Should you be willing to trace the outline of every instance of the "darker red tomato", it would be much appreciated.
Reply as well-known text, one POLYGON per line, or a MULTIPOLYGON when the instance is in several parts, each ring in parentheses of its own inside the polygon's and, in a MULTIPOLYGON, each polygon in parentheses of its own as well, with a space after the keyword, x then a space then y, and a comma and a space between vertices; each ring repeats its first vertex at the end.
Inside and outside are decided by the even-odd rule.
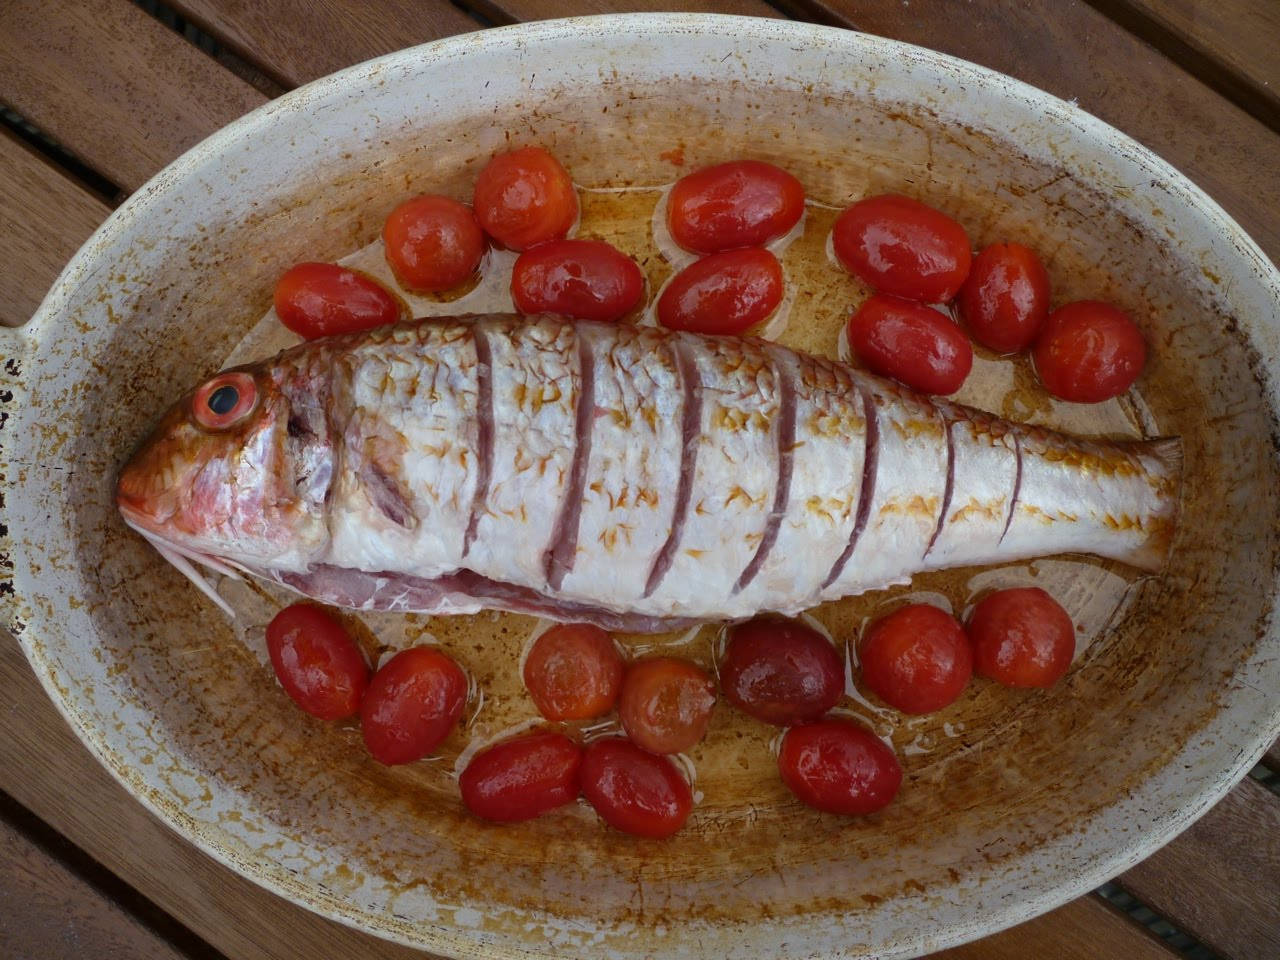
POLYGON ((1078 301, 1061 307, 1052 313, 1035 344, 1033 355, 1037 372, 1046 389, 1055 396, 1073 402, 1100 402, 1120 395, 1131 387, 1143 370, 1146 357, 1146 347, 1141 333, 1126 313, 1111 305, 1100 301, 1078 301))
POLYGON ((575 188, 569 175, 555 157, 540 147, 527 147, 493 157, 479 173, 474 189, 473 208, 480 225, 489 236, 506 248, 521 251, 541 242, 563 238, 578 220, 579 206, 575 188))
POLYGON ((639 746, 653 753, 669 754, 686 750, 701 740, 707 729, 716 698, 714 683, 707 673, 689 661, 673 658, 655 658, 634 663, 624 675, 618 709, 620 722, 627 735, 639 746))
POLYGON ((523 670, 524 681, 540 713, 548 719, 557 721, 591 719, 609 712, 617 701, 622 682, 624 664, 610 634, 598 627, 587 624, 561 624, 550 629, 537 638, 526 659, 523 670))
POLYGON ((958 302, 963 321, 976 341, 1001 354, 1020 352, 1030 347, 1049 315, 1050 289, 1048 274, 1037 255, 1027 247, 1010 243, 998 243, 985 247, 974 260, 967 279, 960 291, 958 302))
POLYGON ((934 303, 950 301, 957 293, 969 272, 971 253, 969 238, 960 224, 938 210, 905 196, 886 194, 865 199, 852 205, 841 214, 833 228, 833 246, 837 257, 846 268, 879 291, 909 299, 934 303))
POLYGON ((956 324, 934 309, 923 304, 883 294, 876 294, 863 302, 848 323, 848 341, 853 352, 874 373, 893 378, 920 392, 934 394, 952 394, 961 387, 972 367, 973 353, 968 338, 956 324))
POLYGON ((765 617, 732 626, 719 671, 721 686, 727 699, 744 712, 765 722, 785 726, 816 719, 838 703, 843 693, 843 663, 833 644, 812 628, 793 621, 765 617))
POLYGON ((472 277, 478 268, 486 247, 485 237, 470 208, 452 198, 436 195, 424 195, 405 201, 393 210, 384 224, 383 233, 386 260, 400 284, 407 289, 420 292, 443 292, 458 286, 472 277))
POLYGON ((658 320, 667 328, 712 334, 738 334, 768 318, 782 301, 783 275, 781 265, 772 253, 764 249, 752 248, 713 254, 696 261, 682 271, 667 285, 657 303, 658 320))
POLYGON ((521 254, 513 268, 511 288, 514 305, 523 314, 552 313, 567 317, 601 321, 616 321, 631 311, 639 304, 644 291, 644 275, 634 261, 604 241, 567 239, 544 242, 521 254))
POLYGON ((365 330, 400 321, 404 314, 402 302, 374 280, 360 273, 329 263, 310 262, 295 265, 278 280, 274 295, 274 307, 281 322, 289 329, 307 339, 365 330))
POLYGON ((795 177, 774 165, 757 161, 735 161, 702 169, 682 178, 673 186, 667 201, 667 224, 673 239, 684 249, 704 254, 745 247, 760 246, 790 231, 803 215, 805 196, 803 187, 795 177))
POLYGON ((892 801, 901 784, 902 771, 894 752, 869 730, 853 722, 834 717, 791 728, 783 737, 778 759, 779 771, 786 786, 805 804, 825 812, 848 815, 866 815, 882 809, 892 801))
POLYGON ((626 739, 614 737, 595 741, 586 747, 580 772, 582 794, 608 825, 627 833, 645 837, 664 838, 676 833, 684 824, 692 808, 692 794, 689 786, 671 761, 647 752, 626 739))
POLYGON ((380 762, 389 765, 413 762, 426 756, 443 741, 461 717, 467 692, 466 677, 456 663, 440 651, 427 647, 416 647, 396 654, 375 673, 368 687, 361 711, 362 733, 369 752, 380 762))
POLYGON ((1027 688, 1050 687, 1060 679, 1070 667, 1075 651, 1075 631, 1070 616, 1049 594, 1038 587, 1006 589, 990 594, 975 606, 967 626, 974 646, 975 669, 979 675, 989 677, 1006 686, 1027 688))
POLYGON ((369 669, 360 650, 341 623, 314 605, 299 603, 285 608, 275 615, 266 629, 267 647, 277 679, 288 694, 305 712, 325 720, 336 720, 351 716, 358 711, 369 681, 369 669))
POLYGON ((899 609, 871 624, 864 633, 858 648, 862 680, 866 687, 891 706, 906 713, 923 714, 938 710, 956 701, 972 675, 972 653, 969 641, 959 623, 947 612, 928 604, 913 604, 899 609))
POLYGON ((471 813, 486 820, 510 822, 530 819, 575 800, 579 791, 578 775, 583 753, 575 742, 561 733, 539 732, 500 742, 476 754, 461 774, 459 784, 464 804, 471 813))

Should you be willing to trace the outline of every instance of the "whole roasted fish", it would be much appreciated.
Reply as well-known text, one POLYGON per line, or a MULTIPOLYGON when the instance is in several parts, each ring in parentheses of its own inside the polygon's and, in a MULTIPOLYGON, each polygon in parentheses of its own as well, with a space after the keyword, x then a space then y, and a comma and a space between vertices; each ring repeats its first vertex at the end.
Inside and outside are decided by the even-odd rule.
POLYGON ((464 613, 491 607, 644 632, 772 610, 793 613, 826 600, 906 581, 916 571, 1072 552, 1097 554, 1150 570, 1160 568, 1170 546, 1177 507, 1181 449, 1176 438, 1121 444, 1072 438, 926 397, 844 365, 753 339, 701 336, 655 328, 496 316, 425 321, 303 344, 267 361, 221 373, 175 405, 120 474, 117 500, 124 519, 219 601, 188 561, 274 580, 310 597, 356 609, 464 613))

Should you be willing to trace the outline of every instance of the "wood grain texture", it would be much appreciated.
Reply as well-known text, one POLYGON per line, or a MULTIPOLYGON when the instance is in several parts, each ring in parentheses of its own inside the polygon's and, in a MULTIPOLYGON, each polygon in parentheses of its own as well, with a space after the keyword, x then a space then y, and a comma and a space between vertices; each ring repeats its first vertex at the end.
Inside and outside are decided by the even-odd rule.
POLYGON ((1268 960, 1280 956, 1280 798, 1248 777, 1175 841, 1116 879, 1124 889, 1226 957, 1236 960, 1268 960))
POLYGON ((99 960, 184 960, 182 954, 8 824, 0 820, 0 953, 8 960, 84 960, 87 956, 99 960))
POLYGON ((1102 958, 1122 958, 1126 960, 1173 960, 1177 955, 1152 934, 1098 897, 1091 893, 1049 913, 978 941, 931 955, 934 960, 1027 960, 1031 958, 1052 958, 1056 960, 1098 960, 1102 958))
POLYGON ((127 0, 65 0, 53 4, 32 0, 8 0, 0 6, 0 97, 109 180, 131 191, 183 151, 266 100, 263 95, 127 0))
POLYGON ((982 64, 1030 83, 1060 97, 1077 101, 1080 106, 1148 146, 1196 182, 1245 227, 1274 263, 1280 258, 1280 143, 1280 136, 1209 88, 1177 64, 1081 0, 1064 0, 1048 5, 1015 0, 992 0, 982 4, 955 3, 950 0, 915 0, 906 6, 899 0, 781 0, 779 5, 795 14, 917 44, 982 64))
POLYGON ((503 24, 578 15, 638 12, 686 12, 732 14, 771 17, 783 16, 778 10, 761 0, 622 0, 615 2, 608 0, 583 0, 570 4, 560 0, 462 0, 465 4, 497 23, 503 24))
POLYGON ((108 206, 65 177, 42 158, 7 133, 0 133, 0 264, 0 324, 15 326, 28 320, 68 260, 109 213, 108 206))
POLYGON ((300 85, 351 65, 399 49, 479 28, 480 24, 450 3, 413 0, 278 0, 270 5, 250 0, 175 0, 172 6, 273 79, 288 87, 300 85))

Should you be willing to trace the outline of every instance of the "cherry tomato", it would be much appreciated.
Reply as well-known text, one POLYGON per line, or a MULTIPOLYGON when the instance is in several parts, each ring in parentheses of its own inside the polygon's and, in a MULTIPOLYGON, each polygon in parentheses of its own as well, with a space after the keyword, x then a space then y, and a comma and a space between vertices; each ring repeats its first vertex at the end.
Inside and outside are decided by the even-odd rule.
POLYGON ((716 698, 714 683, 707 673, 689 661, 673 658, 655 658, 634 663, 624 675, 619 703, 619 718, 625 733, 639 746, 653 753, 668 754, 686 750, 701 740, 707 729, 716 698))
POLYGON ((928 604, 914 604, 903 607, 872 623, 864 633, 858 648, 862 679, 867 687, 886 703, 906 713, 923 714, 941 709, 957 699, 971 677, 973 657, 969 641, 959 623, 947 612, 928 604))
POLYGON ((564 238, 578 219, 579 206, 575 188, 569 175, 555 157, 541 147, 526 147, 493 157, 476 178, 473 199, 475 215, 486 233, 505 248, 521 251, 541 242, 564 238))
POLYGON ((633 835, 656 838, 664 838, 676 833, 684 824, 692 808, 692 794, 688 784, 671 761, 647 752, 626 739, 613 737, 595 741, 586 747, 580 772, 582 794, 605 821, 614 828, 633 835))
POLYGON ((579 791, 579 771, 583 753, 574 741, 560 733, 538 732, 502 741, 476 754, 461 774, 459 784, 464 804, 471 813, 486 820, 510 822, 530 819, 575 800, 579 791))
POLYGON ((843 694, 843 663, 833 644, 814 629, 797 622, 773 618, 760 618, 731 627, 724 656, 720 663, 720 683, 727 699, 744 712, 767 723, 785 726, 816 719, 837 704, 843 694))
POLYGON ((644 275, 634 261, 604 241, 567 239, 544 242, 521 254, 513 267, 511 290, 515 306, 522 314, 553 313, 563 316, 601 321, 617 321, 636 307, 644 293, 644 275))
POLYGON ((848 270, 882 292, 909 299, 934 303, 950 301, 961 287, 969 271, 971 256, 970 241, 963 227, 942 212, 908 197, 894 194, 886 194, 865 199, 850 206, 838 218, 833 229, 833 246, 837 257, 848 270))
POLYGON ((616 703, 622 683, 624 663, 609 634, 598 627, 587 624, 561 624, 550 629, 537 638, 526 659, 523 670, 524 681, 540 713, 548 719, 557 721, 591 719, 609 712, 616 703))
POLYGON ((375 673, 366 692, 361 712, 362 730, 366 745, 375 759, 386 765, 409 763, 427 756, 449 733, 461 717, 466 697, 467 681, 462 671, 452 659, 437 650, 427 647, 416 647, 396 654, 375 673))
POLYGON ((365 330, 397 322, 403 318, 403 305, 393 294, 367 276, 334 264, 307 262, 292 267, 278 280, 274 295, 274 307, 281 322, 289 329, 307 339, 365 330))
POLYGON ((400 284, 407 289, 422 292, 438 292, 450 290, 471 278, 478 268, 486 247, 485 237, 471 209, 451 198, 437 195, 422 195, 404 202, 393 210, 384 224, 383 237, 387 262, 400 284))
POLYGON ((923 304, 883 294, 875 294, 864 302, 850 319, 847 330, 850 347, 861 361, 875 373, 893 378, 919 391, 932 394, 952 394, 961 387, 972 367, 973 353, 968 338, 956 324, 934 309, 923 304))
POLYGON ((1075 630, 1069 614, 1043 589, 1031 587, 1006 589, 990 594, 979 602, 973 610, 968 627, 974 646, 975 669, 979 675, 991 678, 1006 686, 1025 688, 1047 688, 1057 682, 1069 669, 1075 652, 1075 630))
POLYGON ((894 752, 869 730, 853 722, 834 717, 790 728, 783 738, 778 759, 780 774, 787 787, 805 804, 826 812, 847 815, 866 815, 882 809, 892 801, 901 784, 902 771, 894 752))
POLYGON ((339 622, 319 608, 299 602, 285 608, 275 615, 266 629, 267 646, 276 676, 287 693, 305 712, 325 720, 343 719, 357 713, 369 681, 369 669, 358 646, 339 622))
POLYGON ((684 249, 703 254, 744 247, 761 246, 791 230, 803 215, 805 196, 803 187, 795 177, 774 165, 757 161, 735 161, 701 169, 678 180, 668 196, 667 221, 672 238, 684 249))
POLYGON ((1142 334, 1127 314, 1112 305, 1098 301, 1078 301, 1061 307, 1052 313, 1035 344, 1033 354, 1037 373, 1049 393, 1064 400, 1086 403, 1103 401, 1122 394, 1131 387, 1145 366, 1146 349, 1142 334))
POLYGON ((712 334, 738 334, 766 319, 781 303, 783 288, 783 273, 777 258, 766 249, 752 248, 712 254, 694 262, 682 271, 667 285, 657 303, 658 320, 667 328, 712 334))
POLYGON ((1030 346, 1043 326, 1049 313, 1050 291, 1048 274, 1037 255, 1027 247, 1011 243, 998 243, 985 247, 974 260, 967 279, 960 291, 958 302, 962 317, 974 339, 986 347, 1001 353, 1021 352, 1030 346))

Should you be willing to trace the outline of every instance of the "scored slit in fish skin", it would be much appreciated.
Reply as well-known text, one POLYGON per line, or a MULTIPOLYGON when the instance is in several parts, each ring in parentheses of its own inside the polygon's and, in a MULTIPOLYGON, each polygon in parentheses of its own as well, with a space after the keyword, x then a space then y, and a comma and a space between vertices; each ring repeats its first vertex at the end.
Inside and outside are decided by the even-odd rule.
POLYGON ((773 611, 793 614, 819 602, 907 581, 914 572, 1072 552, 1092 553, 1155 571, 1169 552, 1178 505, 1181 446, 1176 439, 1118 443, 1069 437, 926 396, 831 360, 803 355, 765 341, 566 320, 496 316, 434 319, 304 344, 244 369, 257 385, 257 401, 244 420, 219 431, 200 427, 192 415, 193 393, 174 406, 120 474, 117 499, 125 519, 169 556, 235 567, 327 602, 358 608, 457 613, 494 607, 641 631, 773 611))

